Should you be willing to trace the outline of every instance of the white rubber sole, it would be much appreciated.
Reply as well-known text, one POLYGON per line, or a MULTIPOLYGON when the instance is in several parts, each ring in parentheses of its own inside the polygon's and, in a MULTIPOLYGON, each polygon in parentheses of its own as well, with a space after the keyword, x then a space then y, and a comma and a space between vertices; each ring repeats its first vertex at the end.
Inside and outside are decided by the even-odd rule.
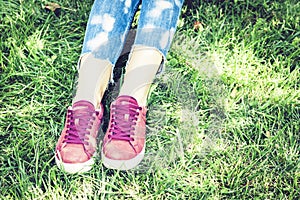
POLYGON ((102 162, 105 167, 107 168, 121 170, 129 170, 135 167, 143 160, 145 152, 145 146, 147 145, 144 145, 144 147, 140 153, 135 157, 129 160, 115 160, 105 157, 105 156, 102 150, 101 152, 102 162))
MULTIPOLYGON (((71 174, 78 173, 83 173, 88 171, 91 170, 92 167, 94 163, 94 157, 97 155, 95 155, 89 160, 83 163, 66 163, 62 162, 55 154, 55 161, 58 168, 66 172, 71 174)), ((59 155, 58 151, 57 154, 59 155)))

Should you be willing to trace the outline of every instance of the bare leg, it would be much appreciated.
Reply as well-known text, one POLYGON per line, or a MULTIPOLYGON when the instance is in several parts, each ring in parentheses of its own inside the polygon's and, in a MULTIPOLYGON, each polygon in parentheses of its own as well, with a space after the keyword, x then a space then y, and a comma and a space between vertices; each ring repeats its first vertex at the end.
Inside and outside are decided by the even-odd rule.
POLYGON ((134 97, 137 101, 140 106, 146 106, 148 94, 152 83, 162 61, 162 56, 160 52, 156 49, 143 46, 136 46, 133 50, 127 65, 123 84, 120 91, 120 95, 128 95, 134 97))
POLYGON ((76 94, 73 100, 73 104, 74 103, 81 100, 86 100, 91 102, 97 108, 98 108, 109 81, 111 73, 112 68, 112 64, 108 61, 95 58, 92 53, 89 53, 84 55, 81 59, 79 74, 78 84, 76 94))

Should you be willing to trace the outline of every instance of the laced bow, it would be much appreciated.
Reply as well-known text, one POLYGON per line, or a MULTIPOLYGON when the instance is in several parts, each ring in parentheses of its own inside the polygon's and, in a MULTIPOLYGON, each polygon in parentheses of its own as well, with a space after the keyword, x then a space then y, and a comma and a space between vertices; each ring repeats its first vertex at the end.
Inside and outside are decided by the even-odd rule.
MULTIPOLYGON (((80 102, 76 104, 74 104, 73 108, 69 108, 67 114, 67 134, 66 134, 64 142, 72 144, 88 144, 88 142, 84 140, 87 139, 85 136, 90 134, 89 128, 90 130, 92 127, 93 122, 95 119, 95 114, 94 116, 95 111, 92 105, 89 105, 85 102, 80 102)), ((96 115, 98 114, 96 110, 96 115)))
POLYGON ((129 99, 123 100, 122 99, 118 101, 114 104, 112 104, 112 111, 111 109, 112 115, 111 124, 109 132, 113 133, 108 137, 111 139, 123 140, 127 141, 131 141, 135 140, 130 136, 134 135, 134 133, 136 122, 138 118, 139 113, 138 111, 142 109, 142 108, 138 106, 137 102, 133 99, 129 99))

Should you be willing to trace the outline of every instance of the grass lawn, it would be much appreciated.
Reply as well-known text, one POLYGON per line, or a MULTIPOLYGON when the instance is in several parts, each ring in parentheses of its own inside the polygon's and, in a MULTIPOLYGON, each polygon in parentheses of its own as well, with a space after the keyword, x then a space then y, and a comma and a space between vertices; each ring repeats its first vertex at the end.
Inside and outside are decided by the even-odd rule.
MULTIPOLYGON (((149 101, 147 145, 145 159, 138 168, 125 172, 109 170, 102 166, 100 157, 92 170, 88 173, 71 175, 64 173, 57 168, 54 161, 54 148, 63 126, 66 108, 71 104, 76 76, 76 66, 82 46, 86 22, 93 1, 57 1, 62 7, 59 18, 52 12, 44 10, 45 0, 18 0, 7 1, 1 0, 0 5, 0 149, 0 199, 201 199, 300 199, 300 47, 300 3, 296 0, 271 1, 267 0, 186 1, 173 44, 168 56, 165 72, 155 80, 149 101)), ((110 92, 117 94, 117 83, 110 86, 110 92)), ((106 95, 106 109, 108 107, 113 95, 106 95)))

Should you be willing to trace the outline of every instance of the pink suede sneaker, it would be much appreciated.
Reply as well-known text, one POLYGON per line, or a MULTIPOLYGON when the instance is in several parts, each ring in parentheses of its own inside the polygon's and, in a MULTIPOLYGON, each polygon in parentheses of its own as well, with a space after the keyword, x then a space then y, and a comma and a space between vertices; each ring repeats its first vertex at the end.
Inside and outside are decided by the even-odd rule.
POLYGON ((109 126, 105 136, 103 140, 102 153, 102 161, 104 165, 108 168, 123 170, 128 170, 133 168, 137 166, 142 160, 144 156, 145 149, 146 127, 146 114, 147 110, 146 107, 140 107, 137 102, 133 97, 127 96, 120 96, 111 104, 110 113, 110 117, 109 126))
POLYGON ((94 157, 96 156, 97 142, 97 138, 100 125, 103 113, 103 108, 100 104, 100 109, 96 110, 91 102, 81 100, 75 103, 74 103, 73 107, 69 107, 67 113, 66 119, 65 126, 58 141, 56 146, 55 159, 56 163, 58 167, 69 173, 85 172, 89 171, 94 163, 94 157))

